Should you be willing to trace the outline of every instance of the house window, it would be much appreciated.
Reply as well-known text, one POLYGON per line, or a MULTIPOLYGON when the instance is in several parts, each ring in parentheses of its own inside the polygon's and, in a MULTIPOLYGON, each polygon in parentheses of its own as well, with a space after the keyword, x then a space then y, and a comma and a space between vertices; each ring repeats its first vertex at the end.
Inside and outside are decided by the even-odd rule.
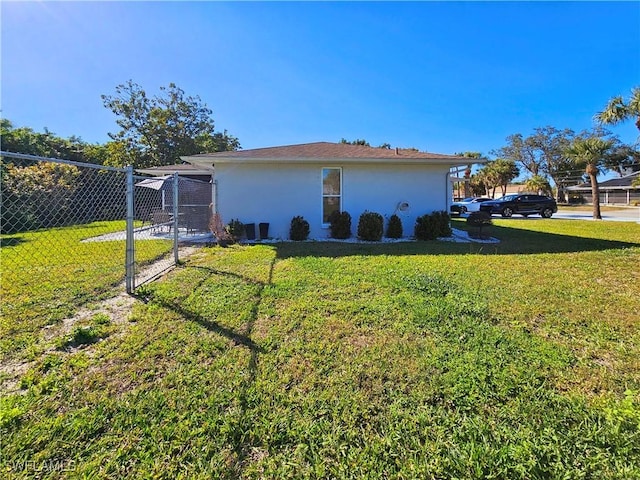
POLYGON ((335 211, 341 211, 342 189, 342 168, 322 168, 322 218, 323 225, 329 225, 329 216, 335 211))

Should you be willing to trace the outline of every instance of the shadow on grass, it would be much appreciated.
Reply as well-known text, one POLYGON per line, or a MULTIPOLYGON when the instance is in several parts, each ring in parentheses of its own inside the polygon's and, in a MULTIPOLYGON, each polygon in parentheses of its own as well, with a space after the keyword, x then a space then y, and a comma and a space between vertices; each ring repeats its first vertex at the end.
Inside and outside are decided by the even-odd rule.
MULTIPOLYGON (((181 268, 201 271, 207 274, 193 287, 190 292, 196 292, 208 280, 212 277, 230 277, 257 288, 251 308, 249 317, 243 328, 237 331, 221 325, 214 320, 184 308, 184 299, 170 301, 150 295, 138 297, 146 302, 152 302, 176 313, 186 320, 195 322, 211 332, 218 334, 230 340, 235 344, 246 348, 251 352, 247 367, 248 373, 243 382, 239 394, 239 401, 241 410, 239 424, 243 424, 247 421, 250 391, 255 383, 258 367, 258 355, 267 352, 264 348, 256 344, 251 337, 254 326, 258 318, 259 310, 263 300, 263 294, 265 287, 272 284, 274 267, 276 260, 275 255, 270 262, 267 282, 233 272, 220 270, 207 266, 195 265, 185 266, 181 268)), ((242 472, 247 458, 251 454, 250 445, 244 442, 238 435, 233 447, 236 456, 232 473, 242 472)))
POLYGON ((239 332, 219 324, 215 320, 205 317, 200 314, 184 308, 182 299, 171 301, 156 296, 149 292, 144 288, 139 289, 139 293, 133 295, 145 303, 153 303, 176 313, 185 320, 196 322, 206 329, 212 332, 220 335, 234 342, 234 344, 244 346, 248 348, 253 352, 263 353, 263 349, 251 340, 250 335, 257 316, 258 307, 261 300, 261 294, 264 287, 264 283, 233 273, 221 271, 209 267, 201 266, 187 266, 181 268, 204 271, 209 274, 199 282, 193 286, 192 292, 196 292, 202 285, 206 281, 212 276, 223 275, 238 278, 247 283, 256 284, 259 286, 259 292, 257 304, 251 308, 251 316, 243 332, 239 332))
POLYGON ((17 246, 18 245, 25 242, 24 238, 20 236, 12 236, 14 237, 10 237, 0 238, 0 247, 4 248, 9 247, 17 246))
MULTIPOLYGON (((434 240, 409 242, 385 243, 307 242, 284 242, 276 245, 278 259, 302 257, 334 257, 383 255, 388 256, 399 255, 446 255, 479 254, 505 255, 520 254, 566 253, 620 249, 640 247, 640 236, 637 243, 537 231, 508 226, 493 225, 482 229, 482 235, 497 238, 500 243, 460 243, 434 240)), ((457 222, 453 227, 476 233, 476 228, 467 228, 465 224, 457 222)))

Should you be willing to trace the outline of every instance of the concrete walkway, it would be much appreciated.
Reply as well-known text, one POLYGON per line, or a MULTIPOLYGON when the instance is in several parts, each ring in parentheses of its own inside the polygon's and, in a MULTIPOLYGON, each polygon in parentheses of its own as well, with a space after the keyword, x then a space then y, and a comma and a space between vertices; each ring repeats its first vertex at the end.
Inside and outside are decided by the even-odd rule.
MULTIPOLYGON (((136 241, 141 240, 166 240, 173 241, 174 237, 173 231, 170 232, 166 230, 162 231, 155 231, 150 227, 142 227, 134 229, 134 236, 136 241)), ((212 243, 214 240, 213 234, 209 232, 188 233, 185 229, 179 229, 178 234, 178 243, 212 243)), ((126 231, 119 231, 93 237, 83 240, 83 242, 126 241, 126 231)))

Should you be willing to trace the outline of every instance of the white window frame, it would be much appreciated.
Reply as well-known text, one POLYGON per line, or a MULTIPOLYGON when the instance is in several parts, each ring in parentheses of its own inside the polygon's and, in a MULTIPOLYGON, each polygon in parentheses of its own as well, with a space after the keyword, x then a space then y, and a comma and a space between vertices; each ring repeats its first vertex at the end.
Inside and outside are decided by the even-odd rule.
POLYGON ((321 189, 320 212, 321 224, 323 228, 328 228, 330 224, 324 222, 324 198, 339 198, 339 211, 342 212, 343 186, 343 167, 326 166, 321 168, 321 183, 320 187, 321 189), (340 194, 338 195, 328 195, 324 193, 324 170, 339 170, 340 194))

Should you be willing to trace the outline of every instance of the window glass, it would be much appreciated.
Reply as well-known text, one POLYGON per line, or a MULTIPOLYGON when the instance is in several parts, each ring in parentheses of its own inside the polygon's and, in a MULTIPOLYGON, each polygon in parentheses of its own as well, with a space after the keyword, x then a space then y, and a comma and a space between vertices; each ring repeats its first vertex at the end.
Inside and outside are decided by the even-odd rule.
POLYGON ((323 195, 341 195, 341 187, 340 183, 341 179, 341 172, 339 168, 323 168, 323 195))
POLYGON ((335 211, 341 211, 341 188, 342 172, 341 168, 322 168, 322 223, 326 225, 329 223, 329 216, 335 211))
POLYGON ((339 197, 323 197, 323 223, 328 225, 329 221, 329 216, 335 211, 340 211, 340 201, 339 197))

